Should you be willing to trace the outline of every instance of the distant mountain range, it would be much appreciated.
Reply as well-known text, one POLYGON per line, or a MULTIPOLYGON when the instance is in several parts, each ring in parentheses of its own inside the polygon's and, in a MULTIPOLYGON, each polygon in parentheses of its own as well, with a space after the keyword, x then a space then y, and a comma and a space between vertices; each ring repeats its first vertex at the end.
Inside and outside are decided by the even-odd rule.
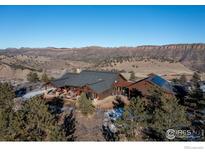
POLYGON ((120 47, 112 48, 93 46, 89 47, 77 48, 55 48, 51 47, 45 48, 20 48, 18 49, 14 48, 0 49, 1 53, 8 56, 25 55, 40 56, 44 56, 56 59, 78 60, 88 62, 98 62, 104 60, 108 58, 127 57, 139 57, 155 59, 167 59, 176 61, 181 63, 190 69, 205 72, 205 44, 200 43, 198 44, 176 44, 157 46, 150 45, 134 47, 120 47))

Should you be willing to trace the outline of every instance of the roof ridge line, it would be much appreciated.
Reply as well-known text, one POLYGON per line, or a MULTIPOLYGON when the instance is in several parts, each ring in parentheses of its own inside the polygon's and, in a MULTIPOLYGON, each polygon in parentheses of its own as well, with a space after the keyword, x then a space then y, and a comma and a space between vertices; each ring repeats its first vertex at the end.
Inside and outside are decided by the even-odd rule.
POLYGON ((97 81, 92 83, 88 83, 87 85, 90 85, 98 83, 105 81, 105 80, 102 79, 102 80, 97 81))
POLYGON ((102 71, 92 70, 83 70, 79 73, 84 72, 92 72, 103 73, 107 73, 120 74, 119 72, 106 71, 102 71))

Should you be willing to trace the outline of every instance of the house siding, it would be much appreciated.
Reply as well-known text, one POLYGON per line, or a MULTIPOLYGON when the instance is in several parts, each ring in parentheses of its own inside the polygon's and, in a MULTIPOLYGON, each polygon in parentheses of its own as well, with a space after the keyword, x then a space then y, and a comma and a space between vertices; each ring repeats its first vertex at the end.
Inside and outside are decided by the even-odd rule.
POLYGON ((134 89, 135 89, 141 92, 143 94, 141 95, 147 96, 148 95, 150 90, 156 87, 157 86, 155 86, 152 84, 145 80, 139 82, 137 82, 133 84, 130 86, 129 87, 129 91, 133 90, 134 89))

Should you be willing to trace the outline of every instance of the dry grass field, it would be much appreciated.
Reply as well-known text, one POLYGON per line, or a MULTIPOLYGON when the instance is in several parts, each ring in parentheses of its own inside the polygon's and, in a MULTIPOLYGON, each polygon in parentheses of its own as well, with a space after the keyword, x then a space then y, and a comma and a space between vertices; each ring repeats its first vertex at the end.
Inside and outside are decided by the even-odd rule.
POLYGON ((175 78, 184 74, 188 76, 191 76, 193 73, 193 71, 187 68, 182 64, 178 62, 175 62, 171 63, 167 61, 162 62, 157 60, 152 59, 152 60, 133 61, 129 62, 125 61, 121 63, 112 63, 113 67, 109 66, 107 67, 103 67, 103 69, 108 70, 116 69, 120 71, 121 70, 126 71, 127 73, 131 71, 135 72, 135 76, 141 78, 146 77, 148 74, 153 73, 158 74, 164 76, 169 79, 174 78, 175 78))

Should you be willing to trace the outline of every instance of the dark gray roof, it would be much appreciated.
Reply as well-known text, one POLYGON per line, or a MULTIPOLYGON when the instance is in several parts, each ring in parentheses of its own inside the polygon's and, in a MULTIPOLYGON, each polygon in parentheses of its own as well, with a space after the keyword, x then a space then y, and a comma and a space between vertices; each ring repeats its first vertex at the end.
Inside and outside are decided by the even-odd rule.
POLYGON ((80 75, 77 73, 72 73, 68 72, 64 74, 59 78, 64 79, 70 77, 74 77, 80 75))
POLYGON ((58 79, 53 81, 52 84, 57 87, 72 86, 77 87, 81 87, 87 85, 96 92, 99 93, 100 93, 109 89, 112 88, 112 84, 118 79, 118 75, 120 74, 113 72, 104 72, 94 71, 84 70, 78 74, 76 73, 68 73, 64 74, 61 78, 58 79))

